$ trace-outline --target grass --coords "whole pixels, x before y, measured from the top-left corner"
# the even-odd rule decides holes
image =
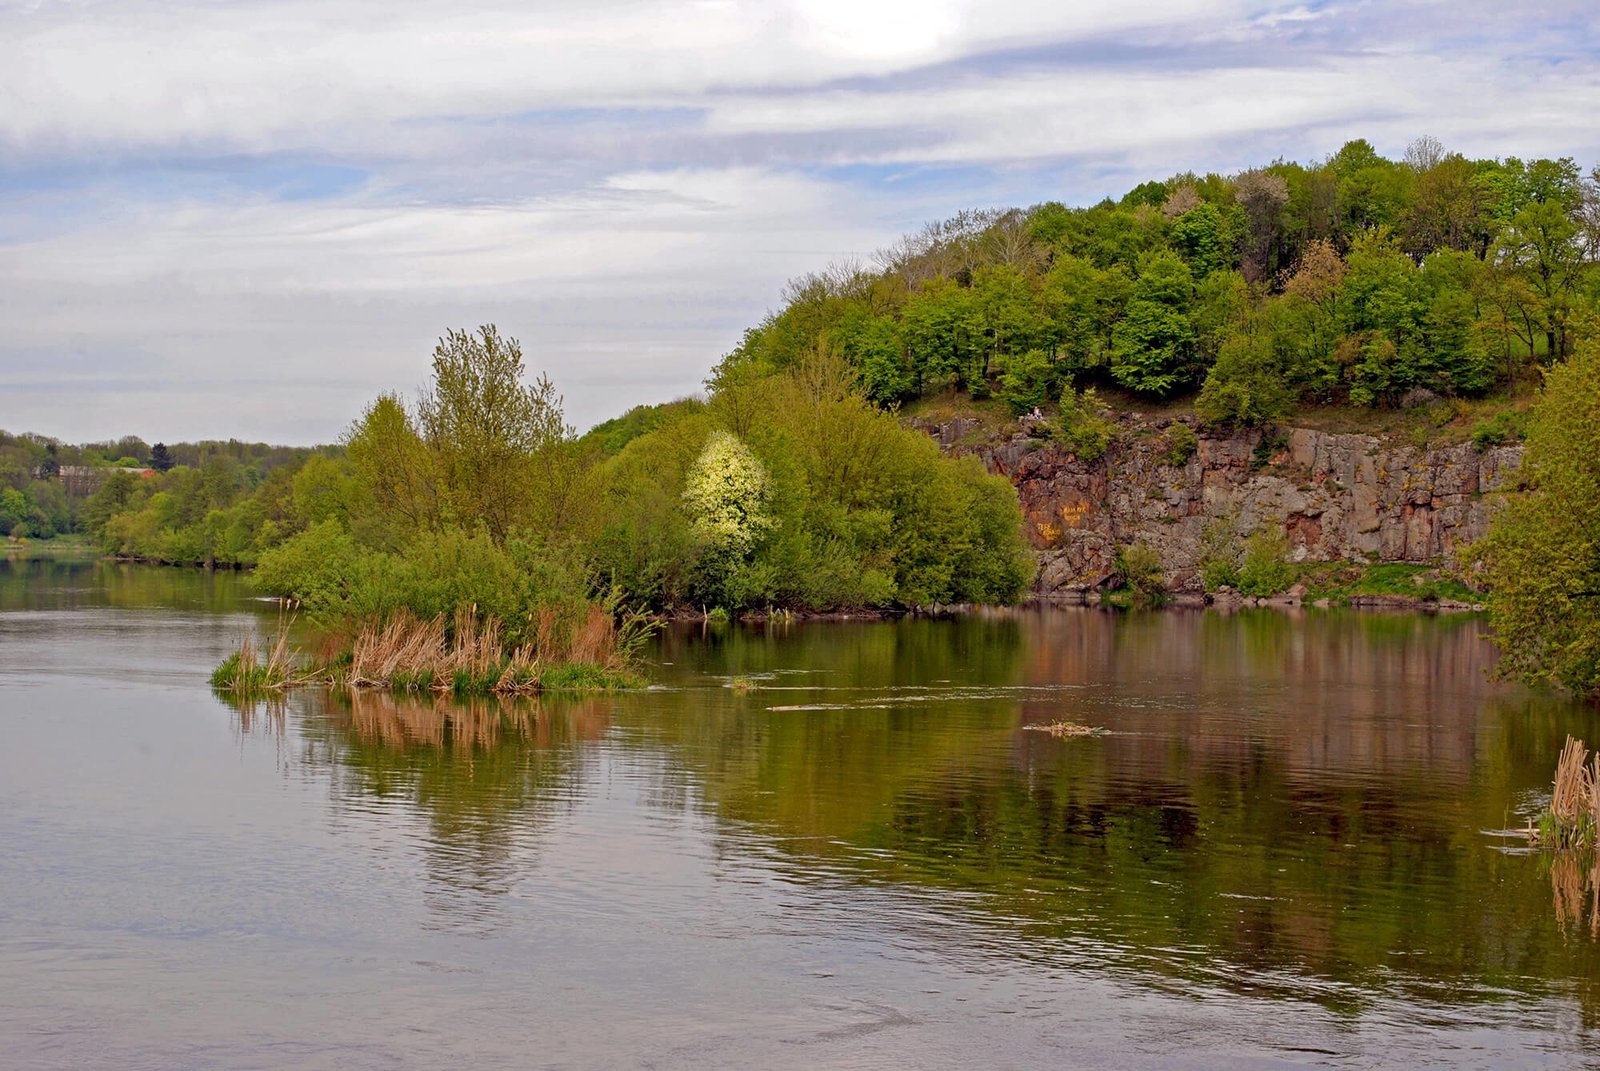
[[[210,683],[214,689],[244,697],[258,697],[285,690],[304,679],[288,649],[288,626],[280,623],[280,629],[263,656],[248,635],[242,640],[239,649],[232,653],[212,673]]]
[[[1424,405],[1402,409],[1304,405],[1296,408],[1278,420],[1281,425],[1331,432],[1375,435],[1392,441],[1417,445],[1446,445],[1471,442],[1483,426],[1513,425],[1532,402],[1535,393],[1525,388],[1516,396],[1507,396],[1502,392],[1479,399],[1441,398]]]
[[[1298,405],[1273,422],[1280,427],[1377,436],[1396,444],[1427,445],[1450,445],[1477,441],[1482,446],[1515,441],[1515,433],[1536,393],[1524,383],[1514,396],[1502,391],[1475,399],[1442,397],[1411,408],[1375,408],[1339,405]],[[962,444],[970,446],[1011,436],[1019,425],[1006,404],[998,398],[974,400],[964,393],[948,391],[908,403],[901,411],[903,418],[943,423],[958,417],[976,420],[982,425]],[[1149,399],[1104,384],[1097,389],[1098,399],[1114,414],[1135,412],[1148,421],[1195,417],[1194,392],[1163,400]],[[1047,408],[1047,418],[1055,411],[1053,406]]]
[[[574,616],[542,611],[532,623],[530,641],[508,648],[501,623],[493,617],[480,618],[472,608],[425,620],[407,612],[354,626],[349,637],[325,636],[317,669],[300,669],[289,653],[287,624],[283,625],[264,659],[249,638],[212,673],[212,685],[219,690],[248,696],[279,692],[298,684],[318,682],[340,685],[352,691],[379,689],[401,694],[467,697],[529,695],[544,692],[608,691],[637,687],[644,681],[633,671],[648,625],[631,615],[618,622],[604,606],[595,605]]]
[[[1306,602],[1325,599],[1344,606],[1357,596],[1402,596],[1430,601],[1482,602],[1483,596],[1435,566],[1406,563],[1370,563],[1327,562],[1298,565],[1298,582],[1307,587]]]
[[[1559,850],[1594,847],[1600,826],[1600,752],[1596,753],[1591,764],[1587,745],[1569,735],[1559,758],[1553,781],[1551,802],[1538,821],[1537,840],[1542,845]]]

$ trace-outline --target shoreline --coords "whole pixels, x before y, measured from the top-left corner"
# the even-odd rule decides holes
[[[1246,596],[1227,589],[1218,592],[1166,591],[1163,603],[1153,609],[1178,610],[1212,609],[1226,613],[1247,609],[1345,609],[1388,612],[1443,613],[1486,613],[1486,602],[1394,594],[1356,594],[1334,600],[1291,591],[1269,596]],[[884,621],[905,618],[948,618],[1015,609],[1061,607],[1120,608],[1113,592],[1066,589],[1047,594],[1029,593],[1014,606],[964,603],[906,607],[827,610],[772,607],[728,615],[728,620],[747,624]],[[8,557],[17,558],[90,554],[98,560],[163,568],[191,569],[213,572],[248,572],[252,566],[239,563],[178,561],[99,552],[98,548],[76,541],[51,547],[55,540],[8,546]],[[714,611],[679,609],[653,615],[661,622],[677,624],[714,623]],[[262,601],[283,602],[275,597],[263,596]]]

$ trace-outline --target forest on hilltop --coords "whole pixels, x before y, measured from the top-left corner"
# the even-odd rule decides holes
[[[1469,159],[1423,137],[1399,160],[1384,159],[1366,140],[1351,141],[1319,164],[1277,162],[1230,175],[1184,173],[1140,184],[1120,199],[1076,209],[1052,201],[1026,209],[970,211],[920,230],[878,254],[873,269],[850,263],[793,280],[779,309],[749,330],[712,379],[747,366],[782,370],[821,346],[843,353],[870,399],[886,405],[955,389],[980,399],[996,393],[1020,412],[1056,401],[1065,389],[1108,385],[1154,399],[1196,391],[1201,418],[1218,425],[1268,422],[1295,403],[1392,407],[1417,390],[1462,397],[1534,386],[1534,369],[1566,357],[1600,311],[1600,168],[1585,175],[1574,159]]]

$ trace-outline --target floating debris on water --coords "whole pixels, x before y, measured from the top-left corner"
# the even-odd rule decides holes
[[[1023,726],[1023,730],[1041,732],[1058,737],[1075,737],[1108,735],[1108,730],[1100,726],[1091,726],[1065,721],[1061,722],[1028,724]]]

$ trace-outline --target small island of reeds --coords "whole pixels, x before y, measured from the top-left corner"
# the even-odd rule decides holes
[[[452,695],[458,697],[527,695],[555,691],[608,691],[642,686],[636,651],[651,630],[651,622],[636,614],[615,615],[605,604],[593,604],[574,618],[547,606],[533,619],[526,641],[511,645],[506,637],[517,633],[495,617],[480,617],[473,606],[425,619],[405,609],[342,631],[313,633],[321,657],[291,654],[288,622],[281,622],[276,637],[262,651],[249,636],[211,675],[214,689],[244,696],[268,695],[301,685],[320,684],[360,691],[377,689],[404,694]]]

